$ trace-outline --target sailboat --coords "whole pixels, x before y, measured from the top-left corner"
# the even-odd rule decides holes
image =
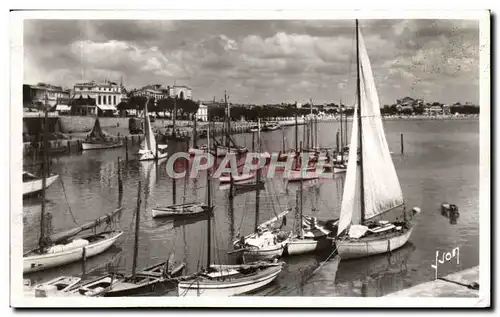
[[[260,188],[256,188],[255,221],[254,233],[253,233],[233,242],[234,249],[243,251],[243,262],[249,262],[263,260],[267,260],[281,257],[289,241],[290,233],[278,229],[274,230],[267,226],[275,222],[269,222],[259,225],[259,212]],[[260,183],[260,168],[256,172],[256,184]],[[258,151],[261,152],[261,147],[260,132],[258,132]],[[289,210],[285,210],[285,214],[289,212]],[[260,118],[258,124],[260,128]]]
[[[231,147],[229,142],[233,142],[230,135],[231,128],[230,121],[230,108],[227,102],[227,96],[225,93],[226,113],[226,132],[225,136],[226,144],[225,146],[219,145],[218,144],[216,152],[217,156],[226,156],[227,154],[231,154],[235,155],[245,153],[248,151],[246,147]],[[223,173],[219,178],[220,184],[235,183],[246,183],[252,180],[256,176],[251,173],[244,173],[236,175],[231,175],[231,173]]]
[[[245,294],[261,288],[267,285],[277,278],[282,269],[283,263],[275,261],[272,262],[266,261],[255,262],[242,265],[233,265],[211,264],[211,213],[207,213],[207,257],[206,268],[196,273],[189,276],[179,278],[178,289],[178,296],[231,296]],[[211,185],[210,168],[207,172],[207,188],[208,206],[212,209]],[[211,144],[208,140],[207,144]]]
[[[296,213],[298,214],[299,226],[296,234],[290,238],[289,242],[286,247],[286,254],[291,255],[296,255],[309,253],[321,250],[331,246],[331,242],[327,238],[331,232],[323,225],[318,222],[317,218],[310,216],[303,216],[303,181],[301,181],[299,191],[297,192]]]
[[[139,161],[152,160],[157,160],[168,156],[168,152],[167,149],[168,145],[164,144],[157,144],[152,128],[147,108],[149,101],[148,97],[144,109],[144,123],[145,133],[144,140],[141,145],[141,147],[137,154],[139,157]]]
[[[115,148],[123,146],[123,142],[120,140],[114,140],[105,135],[100,126],[100,122],[98,117],[96,116],[95,122],[93,127],[91,131],[82,142],[82,150],[95,150],[102,149]]]
[[[218,144],[216,147],[216,155],[219,157],[223,157],[229,154],[243,154],[248,152],[247,148],[243,146],[237,146],[230,136],[231,131],[230,122],[231,121],[230,114],[230,106],[227,100],[227,95],[225,92],[224,98],[225,96],[226,114],[226,135],[225,133],[226,141],[226,145]],[[233,146],[229,145],[233,142]]]
[[[196,114],[193,114],[193,143],[191,148],[189,148],[188,152],[190,155],[194,155],[206,153],[208,150],[208,146],[206,145],[197,146],[197,141],[198,137],[197,130],[197,121]]]
[[[390,154],[384,131],[381,117],[379,101],[370,63],[365,44],[356,19],[357,91],[357,106],[354,117],[357,118],[357,124],[353,122],[347,171],[342,201],[336,241],[337,252],[343,260],[368,256],[392,251],[404,245],[408,240],[414,228],[413,224],[408,220],[403,195],[396,171]],[[404,221],[392,222],[385,220],[374,221],[374,217],[379,217],[396,208],[403,209]],[[361,154],[359,168],[356,160],[358,145]],[[412,208],[412,216],[419,212],[419,208]]]
[[[30,273],[47,269],[63,265],[100,254],[113,245],[124,232],[117,230],[110,230],[77,238],[77,235],[86,230],[94,229],[104,223],[110,223],[112,218],[120,212],[122,208],[117,209],[108,214],[86,223],[66,231],[46,236],[45,231],[45,199],[46,179],[48,166],[47,159],[47,154],[44,154],[43,162],[42,183],[41,194],[42,192],[40,225],[41,229],[40,232],[39,247],[28,252],[23,255],[23,273]],[[45,110],[45,115],[44,142],[47,143],[47,110]]]
[[[135,237],[132,274],[119,279],[108,288],[102,295],[106,297],[127,296],[152,293],[168,286],[174,287],[174,282],[172,278],[180,275],[186,265],[185,263],[175,264],[170,256],[169,261],[159,263],[144,269],[140,272],[136,272],[138,252],[140,213],[140,207],[141,201],[140,197],[141,181],[139,181],[138,190],[138,197],[135,224]]]

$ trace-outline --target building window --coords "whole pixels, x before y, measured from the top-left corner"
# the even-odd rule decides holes
[[[101,102],[101,97],[99,94],[98,99],[98,103],[100,106]]]
[[[111,96],[108,96],[108,104],[112,105],[110,104],[112,104],[111,101]]]
[[[106,105],[106,96],[103,96],[103,104]]]
[[[113,96],[113,105],[116,105],[116,96]]]

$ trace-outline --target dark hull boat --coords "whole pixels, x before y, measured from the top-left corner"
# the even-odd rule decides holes
[[[147,295],[156,293],[160,293],[164,290],[176,288],[176,277],[180,276],[186,264],[184,263],[169,267],[168,262],[161,262],[136,273],[135,277],[131,275],[118,280],[102,295],[105,297],[116,297],[140,295]]]
[[[158,206],[152,209],[152,218],[167,217],[195,217],[203,215],[210,213],[213,209],[204,204],[200,203],[183,203],[183,204],[164,206]]]
[[[100,126],[99,119],[96,117],[95,123],[93,128],[89,134],[83,142],[82,140],[82,150],[94,150],[114,148],[123,146],[122,141],[113,139],[105,135]]]

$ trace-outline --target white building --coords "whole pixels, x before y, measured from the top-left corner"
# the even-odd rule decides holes
[[[75,99],[82,97],[83,98],[87,98],[89,97],[95,99],[97,107],[102,111],[117,111],[116,106],[120,103],[123,96],[122,91],[122,87],[113,82],[107,80],[103,83],[97,83],[94,81],[82,83],[78,83],[74,85],[74,89],[73,94]]]
[[[207,122],[208,120],[208,107],[200,102],[199,105],[198,112],[197,110],[196,116],[197,120],[202,120],[200,121]]]
[[[48,105],[52,107],[59,103],[62,100],[66,102],[70,97],[70,90],[63,89],[62,87],[45,83],[39,83],[36,85],[23,85],[23,92],[26,96],[23,95],[23,98],[29,96],[30,101],[31,105],[39,104],[43,105],[47,102]]]
[[[192,90],[190,87],[183,85],[176,85],[172,86],[168,86],[167,88],[168,96],[174,98],[172,97],[176,96],[181,99],[192,99]]]

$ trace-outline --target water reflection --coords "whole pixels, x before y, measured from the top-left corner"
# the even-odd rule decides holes
[[[461,122],[384,122],[390,148],[398,148],[400,132],[405,130],[405,157],[394,156],[395,164],[408,206],[422,206],[421,222],[415,229],[410,240],[418,248],[408,253],[406,262],[408,270],[394,261],[399,253],[412,245],[393,252],[391,265],[385,256],[335,263],[334,257],[324,264],[321,269],[306,279],[329,255],[312,255],[285,258],[286,266],[276,282],[258,294],[280,295],[379,296],[407,285],[428,281],[435,277],[430,265],[436,250],[453,249],[460,242],[461,264],[453,270],[467,268],[478,264],[478,204],[478,123]],[[197,179],[172,179],[166,174],[166,163],[142,162],[134,161],[124,162],[124,148],[58,157],[53,163],[53,171],[61,176],[67,198],[63,193],[62,182],[55,182],[47,191],[47,212],[52,214],[53,231],[58,232],[73,227],[74,221],[68,210],[69,205],[78,224],[95,219],[120,204],[117,186],[118,157],[122,158],[120,167],[123,184],[122,204],[124,209],[119,224],[125,235],[117,241],[116,247],[122,250],[116,262],[119,270],[126,272],[131,271],[134,239],[133,216],[137,200],[137,182],[141,179],[144,187],[140,227],[138,268],[167,260],[171,252],[175,252],[178,260],[188,262],[187,272],[194,272],[206,259],[206,220],[197,218],[180,220],[152,219],[151,206],[173,204],[173,193],[181,192],[175,201],[206,201],[206,180],[204,172],[200,172]],[[228,192],[217,190],[214,185],[213,200],[216,207],[213,217],[213,260],[225,264],[235,263],[225,252],[232,249],[232,241],[238,232],[244,235],[253,231],[255,215],[255,191],[235,196],[234,209],[230,212],[227,199]],[[339,217],[345,174],[335,174],[332,179],[304,182],[304,212],[317,216],[321,221]],[[271,179],[265,178],[265,190],[261,190],[260,220],[265,221],[285,208],[294,207],[299,183],[289,183],[286,187],[281,172]],[[23,244],[25,248],[37,244],[40,231],[40,198],[23,200]],[[460,209],[460,219],[451,227],[438,209],[444,200],[455,203]],[[262,133],[264,150],[271,152],[282,148],[281,131]],[[321,146],[335,146],[331,133],[337,129],[336,123],[320,123],[319,138]],[[81,274],[81,263],[54,270],[58,274]],[[285,128],[287,149],[294,145],[294,128]],[[109,252],[87,260],[105,264],[111,257]],[[181,171],[189,166],[180,158],[174,168]],[[241,145],[249,135],[235,135],[235,141]],[[38,276],[46,280],[55,277],[54,273],[43,272]],[[172,153],[186,146],[174,146],[168,148]],[[291,215],[285,229],[292,229],[293,223]],[[138,149],[131,145],[128,152],[133,153]],[[431,143],[441,143],[445,146],[427,146]]]

